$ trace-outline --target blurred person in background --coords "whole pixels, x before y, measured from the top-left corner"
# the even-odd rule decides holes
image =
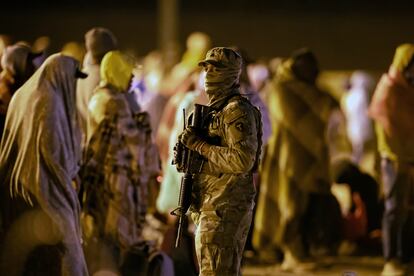
[[[277,71],[279,67],[285,59],[286,58],[278,57],[273,57],[275,58],[271,58],[266,64],[266,68],[267,68],[269,74],[266,81],[264,80],[262,84],[260,91],[259,89],[259,94],[265,103],[268,103],[269,96],[269,92],[270,94],[272,90],[272,79],[274,79],[277,73]],[[249,72],[249,78],[256,78],[253,76],[259,73],[253,73],[253,72],[257,70],[253,66],[253,68],[249,70],[253,71],[251,76]]]
[[[159,194],[157,200],[157,210],[167,218],[169,228],[165,234],[163,239],[162,248],[170,255],[174,262],[174,267],[176,275],[181,275],[186,273],[189,275],[196,275],[197,267],[197,262],[194,247],[194,235],[189,229],[191,226],[184,229],[184,236],[182,240],[182,245],[178,248],[174,247],[177,228],[177,221],[175,216],[170,215],[170,212],[177,207],[179,197],[182,174],[178,172],[172,163],[174,156],[174,149],[179,135],[182,131],[184,127],[184,122],[194,109],[194,104],[199,104],[206,105],[208,100],[205,94],[204,88],[205,72],[195,71],[192,75],[192,79],[194,83],[194,89],[186,93],[178,105],[175,115],[174,125],[172,129],[169,144],[168,159],[163,160],[163,176]]]
[[[161,109],[161,113],[159,108],[157,109],[158,113],[158,117],[161,114],[156,137],[156,141],[159,148],[162,162],[166,162],[170,154],[169,149],[169,142],[173,128],[175,115],[178,111],[178,107],[188,92],[194,90],[195,85],[194,84],[192,74],[196,73],[196,69],[193,73],[188,76],[182,84],[182,88],[169,98],[165,105]],[[157,107],[160,108],[160,106]]]
[[[254,61],[247,55],[246,51],[242,50],[237,47],[233,47],[234,50],[238,52],[241,56],[243,60],[242,69],[240,77],[240,93],[250,101],[254,106],[258,108],[261,114],[262,124],[262,148],[266,145],[269,138],[271,134],[271,126],[269,114],[267,105],[264,102],[259,95],[259,92],[252,83],[249,77],[247,69],[249,65],[251,65]]]
[[[339,234],[334,233],[332,229],[340,228],[341,216],[339,206],[330,192],[330,177],[329,168],[330,162],[327,135],[328,123],[332,110],[336,106],[331,96],[319,89],[316,85],[319,69],[316,57],[309,49],[301,49],[294,52],[291,57],[278,66],[278,70],[271,83],[271,89],[268,93],[268,103],[270,115],[272,122],[272,133],[263,160],[261,171],[260,191],[255,221],[255,230],[253,234],[253,244],[257,250],[266,250],[270,252],[279,249],[283,250],[284,257],[281,269],[287,271],[297,271],[311,269],[315,266],[310,260],[311,249],[329,248],[339,241]]]
[[[370,175],[361,171],[358,166],[348,159],[335,160],[332,169],[332,174],[335,184],[332,186],[337,187],[346,185],[349,189],[349,192],[346,204],[347,206],[343,213],[344,221],[344,239],[354,242],[358,242],[359,250],[370,249],[378,249],[378,243],[380,235],[382,214],[383,210],[380,199],[379,188],[377,181]]]
[[[6,119],[5,131],[0,145],[0,178],[6,183],[10,183],[11,197],[23,197],[42,216],[32,216],[32,225],[22,223],[27,227],[21,228],[21,222],[16,222],[17,228],[12,229],[6,239],[2,256],[3,273],[10,275],[20,275],[27,260],[28,254],[38,245],[46,244],[53,245],[57,244],[58,252],[58,259],[61,259],[61,275],[88,275],[81,244],[80,213],[80,207],[76,190],[79,185],[78,174],[80,159],[79,152],[80,138],[78,130],[75,101],[76,77],[86,77],[78,68],[80,64],[74,59],[60,54],[56,54],[49,57],[37,71],[14,95],[10,103]],[[49,273],[51,268],[43,265],[41,268],[45,275]],[[47,261],[49,255],[38,254],[37,258]],[[29,272],[42,274],[32,267],[28,267]],[[60,262],[52,264],[59,266]]]
[[[132,80],[133,64],[129,63],[123,54],[118,51],[109,51],[103,58],[100,65],[100,83],[89,102],[88,127],[87,132],[90,136],[86,151],[82,177],[85,193],[83,200],[86,247],[88,265],[91,274],[106,270],[112,273],[127,273],[123,270],[129,268],[122,266],[129,253],[135,250],[143,256],[141,269],[143,270],[148,247],[142,235],[148,203],[148,182],[151,177],[158,175],[160,168],[158,153],[151,139],[151,130],[147,113],[135,113],[130,98],[126,95]]]
[[[161,189],[157,201],[157,208],[160,213],[168,214],[177,207],[182,173],[177,172],[176,167],[172,164],[174,149],[179,133],[181,133],[184,127],[184,120],[188,120],[184,116],[183,110],[185,110],[186,117],[193,111],[195,102],[196,103],[205,105],[208,102],[204,94],[204,85],[205,73],[203,72],[197,71],[192,74],[192,79],[194,83],[194,89],[185,93],[178,105],[178,107],[174,116],[174,124],[171,131],[169,142],[168,156],[163,162],[163,180],[161,184]]]
[[[83,45],[78,42],[74,41],[70,41],[70,42],[65,43],[61,50],[61,53],[65,55],[70,56],[74,58],[81,64],[83,63],[83,61],[85,54],[85,49]]]
[[[354,71],[351,76],[349,82],[350,87],[347,92],[343,97],[341,101],[342,108],[346,117],[347,125],[347,134],[352,146],[352,161],[357,164],[361,164],[365,153],[367,153],[369,144],[373,144],[374,136],[373,124],[372,120],[368,115],[368,107],[374,86],[374,78],[364,71]]]
[[[32,53],[30,47],[22,44],[17,44],[12,46],[8,46],[4,51],[1,60],[1,66],[3,69],[0,74],[0,138],[3,131],[4,123],[9,103],[15,91],[24,84],[29,77],[35,72],[35,66],[32,61],[41,54]]]
[[[383,269],[382,275],[406,275],[413,272],[413,267],[409,268],[407,264],[413,260],[414,250],[413,246],[414,192],[414,127],[413,123],[414,117],[414,44],[403,44],[397,47],[392,63],[387,73],[383,74],[375,90],[369,109],[370,116],[375,120],[378,143],[378,148],[381,158],[381,172],[385,206],[382,229],[383,233],[383,245],[384,257],[386,262]]]
[[[247,67],[247,74],[250,82],[254,90],[260,92],[271,78],[271,74],[270,70],[264,61],[257,61],[246,65],[248,66]]]
[[[35,71],[33,60],[38,54],[32,53],[30,47],[22,44],[17,44],[12,46],[8,46],[4,51],[1,60],[2,67],[3,69],[0,74],[0,140],[3,133],[8,107],[11,99],[16,90],[22,86]],[[27,207],[25,201],[19,198],[11,198],[10,196],[8,183],[3,183],[4,179],[1,179],[0,196],[1,228],[0,232],[4,234],[7,232],[12,223]]]
[[[0,34],[0,60],[3,53],[7,46],[9,46],[11,43],[11,39],[8,35],[2,34]],[[0,70],[4,70],[3,69],[0,63]]]
[[[164,74],[164,67],[162,55],[159,51],[152,51],[142,59],[142,64],[137,65],[134,70],[134,76],[132,86],[132,92],[142,111],[147,111],[150,115],[150,120],[154,138],[157,131],[162,113],[161,111],[166,101],[164,97],[160,95],[160,88]]]
[[[142,64],[139,65],[134,72],[134,82],[138,83],[132,86],[137,89],[136,94],[136,98],[139,105],[141,106],[142,110],[149,112],[150,111],[148,107],[149,104],[159,91],[159,88],[163,74],[162,56],[160,52],[156,51],[152,51],[142,58]]]
[[[46,36],[41,36],[37,38],[36,38],[32,45],[32,51],[36,53],[42,53],[40,56],[33,60],[36,68],[39,68],[50,54],[51,42],[51,41],[50,37]]]
[[[198,61],[202,59],[205,55],[210,46],[211,42],[209,36],[200,32],[194,32],[189,35],[186,42],[187,49],[184,53],[180,62],[174,66],[170,72],[166,73],[165,77],[162,81],[160,89],[160,94],[157,98],[156,105],[152,105],[155,110],[162,110],[162,112],[157,115],[159,120],[154,127],[156,130],[156,141],[160,151],[161,157],[164,162],[168,156],[168,147],[171,129],[174,123],[174,115],[176,112],[178,105],[187,92],[194,89],[193,83],[191,75],[198,69]]]
[[[210,47],[211,43],[210,37],[206,34],[201,32],[193,32],[187,37],[186,44],[186,49],[179,63],[175,65],[167,75],[163,82],[163,86],[161,88],[161,93],[169,97],[175,94],[177,90],[179,90],[182,83],[197,67],[198,61],[202,59],[205,55],[207,51]]]
[[[89,30],[85,35],[85,41],[86,53],[83,62],[83,71],[88,74],[88,78],[78,80],[76,95],[76,103],[79,115],[79,121],[82,133],[82,147],[86,146],[88,134],[87,129],[88,107],[89,101],[100,81],[100,65],[102,59],[107,52],[114,50],[118,48],[118,43],[116,38],[110,30],[100,27],[96,27]]]

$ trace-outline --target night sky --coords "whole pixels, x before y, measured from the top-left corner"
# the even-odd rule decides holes
[[[237,45],[246,50],[254,59],[288,55],[294,49],[306,46],[314,50],[320,60],[321,66],[327,69],[362,69],[385,70],[390,62],[395,48],[399,43],[414,42],[414,1],[399,0],[389,1],[358,1],[354,0],[340,1],[283,0],[279,1],[263,0],[248,1],[244,0],[212,0],[206,1],[180,0],[179,7],[178,31],[180,46],[184,47],[185,38],[193,31],[203,31],[210,35],[215,46]],[[118,37],[122,47],[136,51],[138,55],[143,55],[158,47],[158,34],[157,1],[153,0],[84,1],[78,0],[66,1],[54,1],[38,0],[28,4],[18,1],[2,5],[2,15],[0,19],[0,33],[11,35],[15,41],[24,40],[31,42],[38,36],[47,35],[51,37],[53,51],[57,51],[66,42],[70,40],[82,42],[84,33],[93,26],[103,26],[112,30]]]

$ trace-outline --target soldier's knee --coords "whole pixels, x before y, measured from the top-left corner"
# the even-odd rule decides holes
[[[235,248],[231,247],[220,247],[215,244],[202,244],[201,253],[202,258],[201,263],[200,271],[201,275],[237,275],[239,263]]]

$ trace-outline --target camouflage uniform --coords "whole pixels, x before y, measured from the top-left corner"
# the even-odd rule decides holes
[[[261,120],[259,111],[246,99],[241,96],[237,88],[239,74],[237,70],[241,65],[241,57],[235,52],[227,48],[214,48],[207,53],[207,59],[200,64],[205,66],[206,62],[218,67],[228,67],[235,70],[233,81],[226,89],[209,90],[208,83],[209,79],[208,70],[206,77],[206,91],[210,101],[209,105],[213,110],[208,129],[209,139],[215,140],[215,143],[209,142],[199,137],[189,129],[185,130],[181,137],[183,144],[193,150],[197,151],[207,159],[201,173],[197,176],[193,185],[193,204],[191,208],[191,215],[197,227],[196,234],[196,249],[200,270],[200,275],[239,275],[242,255],[252,217],[255,191],[252,175],[260,153],[261,139]],[[227,79],[226,71],[220,73]]]

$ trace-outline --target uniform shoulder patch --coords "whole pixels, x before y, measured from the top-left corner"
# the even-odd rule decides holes
[[[238,131],[243,132],[244,132],[246,128],[245,129],[245,124],[242,122],[240,121],[235,123],[235,127]]]
[[[223,109],[224,119],[224,123],[229,124],[233,123],[234,122],[238,119],[248,115],[251,107],[247,105],[247,104],[240,100],[235,100],[237,101],[232,101]]]

